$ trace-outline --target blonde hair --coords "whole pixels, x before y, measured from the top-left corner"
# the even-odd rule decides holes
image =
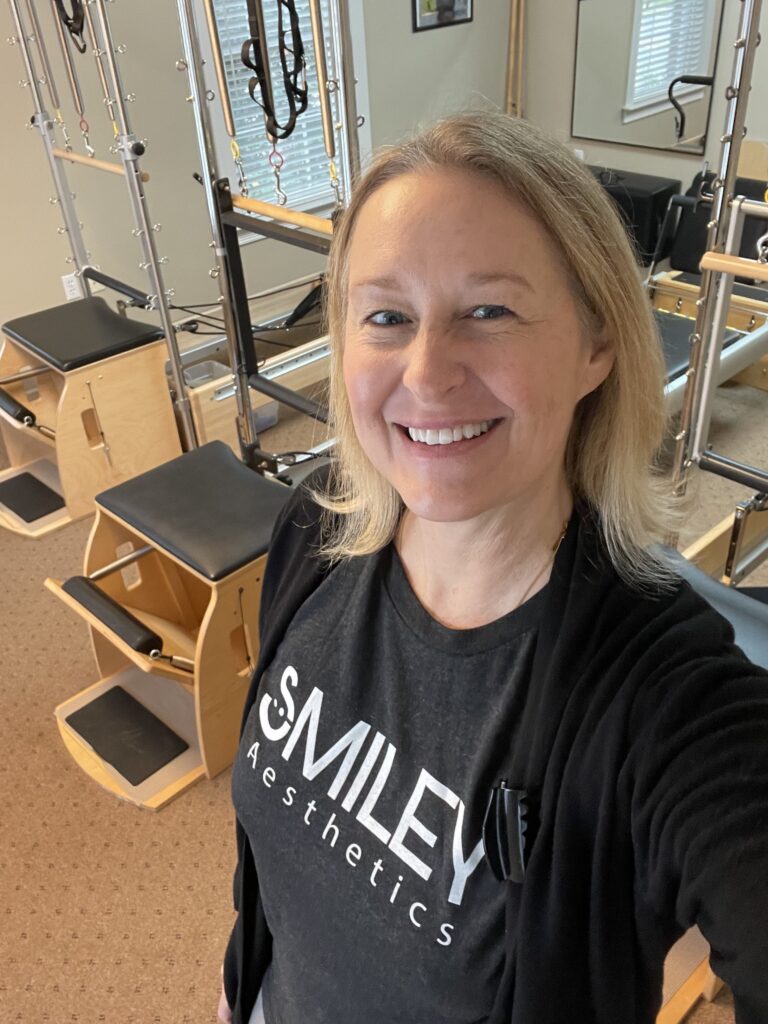
[[[337,441],[336,456],[326,489],[314,496],[325,510],[325,540],[320,553],[331,561],[376,552],[393,539],[404,506],[398,493],[372,465],[356,437],[342,373],[349,248],[359,211],[375,191],[397,176],[441,168],[459,168],[492,178],[528,207],[548,231],[561,255],[576,297],[587,336],[602,329],[614,348],[615,363],[606,380],[577,405],[566,451],[565,468],[572,493],[595,509],[611,560],[622,578],[636,585],[663,584],[670,574],[647,549],[666,532],[671,505],[668,490],[652,466],[666,429],[663,393],[665,366],[652,311],[641,284],[635,253],[610,199],[588,170],[562,145],[531,124],[498,112],[456,115],[439,122],[401,144],[381,151],[357,183],[349,206],[336,221],[326,281],[326,309],[332,346],[329,391],[330,422]]]

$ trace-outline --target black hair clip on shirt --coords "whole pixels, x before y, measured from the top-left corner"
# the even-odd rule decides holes
[[[504,781],[492,789],[483,825],[483,838],[486,855],[493,874],[500,881],[523,882],[525,871],[525,845],[527,825],[527,791],[508,788]]]

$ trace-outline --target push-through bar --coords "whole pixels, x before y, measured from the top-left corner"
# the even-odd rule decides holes
[[[144,307],[151,307],[152,303],[150,297],[136,288],[106,274],[91,266],[85,266],[82,271],[82,276],[99,283],[132,299],[134,303],[138,304]]]
[[[73,152],[54,148],[51,154],[57,159],[79,164],[95,169],[114,174],[124,176],[125,170],[123,165],[116,164],[81,155]],[[145,172],[140,172],[140,177],[143,183],[150,180],[149,174]]]
[[[702,257],[700,265],[702,270],[728,274],[768,283],[768,264],[750,259],[717,252],[706,252]]]

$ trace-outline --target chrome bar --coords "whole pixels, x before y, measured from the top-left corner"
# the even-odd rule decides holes
[[[74,106],[79,118],[84,119],[85,107],[76,70],[73,63],[68,41],[55,4],[54,0],[51,0],[51,7],[53,18],[60,44],[61,51],[67,73]]]
[[[759,21],[762,0],[741,0],[743,6],[736,43],[731,81],[726,90],[726,127],[721,139],[720,171],[713,184],[712,219],[709,225],[707,251],[723,251],[728,229],[730,207],[737,171],[739,151],[745,128],[745,119],[755,49],[759,41]],[[691,361],[674,458],[673,475],[676,494],[683,494],[686,488],[688,471],[693,462],[691,447],[692,434],[701,435],[695,425],[701,411],[702,385],[701,377],[712,347],[723,344],[713,334],[717,281],[717,276],[709,271],[703,271],[698,312],[692,340]]]
[[[338,123],[341,142],[341,176],[344,204],[349,204],[353,184],[359,175],[360,167],[359,141],[357,132],[358,118],[355,91],[355,78],[352,54],[351,37],[347,0],[328,0],[331,19],[331,48],[334,66],[334,73],[338,87],[336,91]]]
[[[229,361],[234,373],[238,431],[241,442],[246,446],[256,444],[257,438],[253,424],[247,372],[237,347],[237,329],[233,304],[231,273],[213,184],[219,177],[212,128],[206,101],[206,91],[202,71],[202,59],[192,0],[177,0],[177,9],[191,93],[195,128],[199,153],[203,164],[202,181],[219,275],[222,282],[221,303]]]
[[[87,578],[91,581],[96,582],[109,575],[136,562],[143,557],[155,550],[151,545],[146,545],[90,573]]]
[[[753,364],[768,352],[768,323],[761,326],[741,337],[723,350],[717,372],[717,384],[722,383]],[[680,411],[684,399],[688,377],[684,374],[668,382],[664,389],[667,414],[673,415]]]
[[[695,462],[706,447],[711,421],[712,404],[718,381],[716,377],[722,349],[733,287],[733,276],[726,274],[717,274],[712,316],[709,326],[708,344],[704,347],[697,380],[697,412],[692,424],[689,452],[689,458]],[[740,199],[735,199],[731,206],[727,237],[724,248],[725,253],[732,255],[738,253],[742,239],[744,218]]]
[[[65,228],[72,254],[72,259],[78,275],[88,263],[90,258],[81,233],[80,223],[76,213],[71,192],[62,163],[54,157],[53,150],[57,147],[54,132],[54,123],[44,107],[37,74],[32,58],[18,0],[9,0],[19,44],[21,49],[29,86],[32,92],[35,111],[31,122],[40,134],[56,193],[56,201],[60,207]],[[91,295],[90,284],[81,277],[80,281],[86,298]]]
[[[725,456],[711,450],[707,450],[701,454],[697,461],[699,468],[706,471],[761,492],[768,490],[768,472]]]
[[[33,29],[34,38],[38,51],[45,81],[54,111],[60,113],[60,102],[43,37],[33,0],[26,0],[28,10]]]
[[[91,0],[96,8],[103,45],[99,47],[97,59],[101,68],[101,56],[105,56],[115,96],[114,106],[117,110],[119,133],[117,140],[117,148],[123,163],[138,236],[144,252],[145,264],[164,334],[170,360],[171,378],[175,392],[174,405],[177,411],[182,443],[185,450],[191,450],[198,445],[175,331],[169,309],[166,291],[154,240],[154,231],[143,186],[138,157],[144,153],[144,147],[131,132],[121,78],[115,57],[115,50],[107,17],[105,0]]]
[[[42,375],[46,373],[51,372],[52,368],[47,366],[38,367],[22,370],[0,379],[0,386],[17,382]]]
[[[231,139],[235,138],[236,133],[222,57],[220,40],[215,15],[212,4],[212,0],[203,0],[204,9],[213,58],[214,65],[224,120],[227,133]]]
[[[334,159],[336,153],[335,140],[330,94],[328,88],[328,80],[326,54],[321,7],[320,0],[309,0],[309,5],[311,21],[322,124],[326,155],[330,159]]]

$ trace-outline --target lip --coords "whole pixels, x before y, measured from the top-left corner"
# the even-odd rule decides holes
[[[495,434],[497,427],[503,422],[503,418],[497,418],[485,433],[470,439],[465,439],[446,445],[429,445],[425,443],[412,441],[408,436],[405,427],[395,423],[397,437],[405,452],[416,458],[423,459],[435,459],[456,458],[462,455],[467,455],[480,451]],[[483,422],[466,420],[456,423],[456,427],[469,422]],[[417,429],[440,429],[433,426],[424,426]],[[446,427],[450,425],[443,420],[439,426]],[[415,427],[415,424],[408,424]]]

